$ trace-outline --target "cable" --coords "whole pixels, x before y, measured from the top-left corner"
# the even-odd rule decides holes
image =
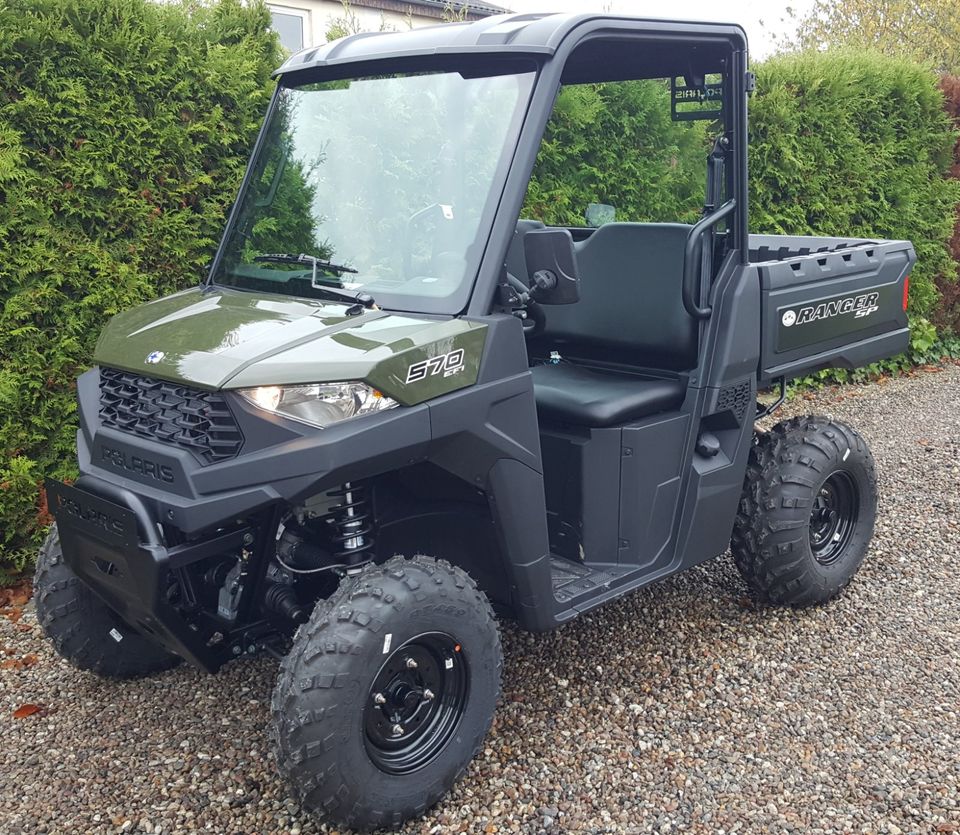
[[[354,569],[366,565],[370,560],[356,565],[344,564],[333,564],[312,569],[298,569],[290,566],[282,560],[278,552],[273,556],[283,569],[295,574],[308,575],[319,573],[324,571],[340,569]]]

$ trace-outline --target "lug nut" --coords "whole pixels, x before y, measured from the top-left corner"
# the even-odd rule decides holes
[[[381,693],[376,693],[373,697],[374,703],[378,705],[382,705],[386,703],[386,697]]]
[[[427,701],[431,701],[435,698],[435,694],[429,689],[425,689],[423,692],[423,699]]]
[[[392,728],[392,732],[394,736],[399,736],[403,735],[404,729],[400,724],[395,724]]]
[[[406,667],[409,669],[417,669],[418,665],[415,659],[411,658],[407,658],[406,663]]]

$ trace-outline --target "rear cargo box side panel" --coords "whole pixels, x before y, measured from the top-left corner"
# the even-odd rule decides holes
[[[859,367],[906,350],[909,340],[907,317],[903,307],[905,281],[916,258],[912,246],[907,242],[854,243],[850,248],[760,263],[763,308],[761,378],[768,381],[781,376],[794,377],[828,367]]]

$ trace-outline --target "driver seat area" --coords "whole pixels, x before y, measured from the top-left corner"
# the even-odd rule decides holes
[[[634,374],[620,372],[612,373],[566,362],[534,366],[531,370],[538,413],[547,420],[584,426],[602,428],[629,422],[661,412],[679,408],[686,394],[686,385],[683,380],[646,378]]]
[[[534,356],[546,357],[556,350],[564,360],[531,367],[537,409],[542,419],[588,427],[610,427],[681,407],[687,392],[687,372],[697,364],[699,326],[682,305],[684,249],[691,226],[673,223],[610,223],[596,229],[585,239],[575,243],[580,280],[580,302],[547,308],[544,332],[529,342]],[[544,225],[535,221],[521,220],[506,260],[507,270],[527,280],[523,251],[523,236]]]

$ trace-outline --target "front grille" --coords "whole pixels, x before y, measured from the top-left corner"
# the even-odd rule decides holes
[[[153,440],[172,444],[190,450],[203,464],[216,463],[237,456],[243,442],[242,434],[223,396],[219,394],[114,369],[100,367],[100,420],[103,425]]]

